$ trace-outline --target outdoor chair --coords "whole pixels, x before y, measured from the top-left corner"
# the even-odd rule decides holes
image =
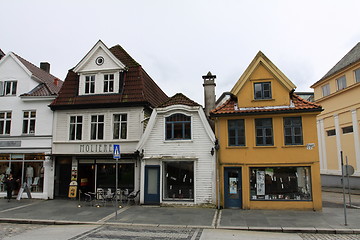
[[[135,200],[138,195],[139,195],[140,191],[139,189],[138,191],[134,191],[128,194],[127,196],[127,200],[128,204],[132,203],[132,201],[135,205]]]

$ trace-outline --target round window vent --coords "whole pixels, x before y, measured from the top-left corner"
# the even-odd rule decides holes
[[[100,57],[97,57],[95,61],[98,66],[99,64],[99,66],[103,64],[104,63],[104,59],[101,55]]]

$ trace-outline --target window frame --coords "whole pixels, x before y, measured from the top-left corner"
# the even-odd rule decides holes
[[[342,133],[345,134],[353,133],[353,126],[351,126],[353,125],[344,127],[340,128],[342,129]]]
[[[87,94],[95,94],[95,83],[96,75],[94,74],[90,74],[92,75],[85,75],[84,86],[85,84],[84,93]]]
[[[9,81],[4,81],[1,83],[0,94],[2,96],[16,96],[17,90],[17,81],[15,80],[7,80]]]
[[[326,130],[326,133],[328,137],[332,136],[336,136],[336,129],[329,129],[331,130]]]
[[[256,119],[255,120],[255,140],[256,146],[274,146],[274,141],[273,126],[273,122],[272,118],[258,118]],[[271,143],[265,143],[267,142],[267,138],[271,138]],[[271,135],[267,135],[267,131],[270,130]],[[261,130],[261,135],[258,135],[258,130]],[[264,121],[270,121],[270,124],[268,124]],[[258,139],[262,139],[260,144],[258,141]],[[262,124],[260,126],[259,124],[261,120]]]
[[[183,113],[175,113],[168,116],[165,116],[165,141],[184,140],[191,140],[192,138],[192,117]],[[176,132],[176,127],[180,127],[178,126],[181,125],[181,137],[175,137]],[[187,120],[178,120],[180,121],[174,120],[170,121],[169,119],[171,118],[175,118],[177,117],[183,117]],[[169,131],[171,131],[170,135],[171,135],[169,138],[168,133],[168,127],[170,127]]]
[[[113,139],[116,139],[123,140],[127,139],[128,133],[127,134],[128,128],[128,114],[126,113],[115,113],[112,115],[113,125]],[[118,115],[120,116],[119,120],[115,120],[115,116],[116,116]],[[124,121],[123,118],[125,115],[126,119]],[[125,130],[123,130],[123,126],[125,126]],[[117,128],[118,130],[115,129]],[[124,134],[125,136],[122,135]],[[116,126],[117,125],[119,126]],[[118,135],[115,135],[116,134]]]
[[[354,75],[355,83],[356,83],[360,82],[360,68],[359,68],[355,70],[354,71]]]
[[[344,75],[336,79],[337,91],[339,91],[346,88],[347,86],[346,76]]]
[[[115,74],[113,73],[107,73],[103,74],[103,92],[106,93],[114,93],[115,91]]]
[[[0,112],[0,135],[2,136],[6,135],[10,135],[11,129],[11,124],[12,112],[10,111],[4,111]],[[1,117],[2,113],[4,116],[5,117]],[[7,115],[10,114],[10,116]]]
[[[246,146],[246,136],[245,119],[229,119],[228,122],[228,146],[232,147],[233,146]],[[229,139],[234,138],[234,144],[232,144],[232,140]],[[231,135],[232,130],[234,132],[234,136],[232,138],[232,133]],[[233,123],[235,124],[230,124]],[[244,143],[239,143],[242,142]]]
[[[330,95],[330,84],[328,83],[326,84],[322,86],[321,85],[322,92],[322,96],[325,97],[329,95]]]
[[[69,140],[71,141],[82,140],[83,136],[82,138],[83,118],[83,116],[81,115],[71,115],[73,116],[69,116]],[[76,119],[74,120],[76,121],[72,122],[72,118]],[[73,138],[72,135],[72,128],[73,130]],[[82,121],[77,121],[80,119]]]
[[[268,81],[264,82],[254,82],[253,86],[254,88],[254,99],[257,100],[271,100],[272,98],[272,94],[271,81]],[[257,90],[257,85],[261,86],[260,87],[260,91]],[[269,89],[267,90],[263,89],[265,88],[265,85],[267,85]],[[260,96],[258,98],[257,93],[258,92],[260,92]],[[267,95],[269,96],[264,96]]]
[[[105,119],[105,115],[101,114],[97,114],[99,115],[91,115],[90,118],[90,140],[104,140],[104,131]],[[102,117],[102,121],[101,119]]]
[[[291,146],[292,145],[303,145],[303,134],[302,121],[302,117],[285,117],[283,118],[284,132],[284,144],[287,145]],[[300,134],[296,134],[296,128],[300,128]],[[287,142],[287,137],[291,137],[291,143]],[[289,125],[286,124],[286,120],[290,120],[291,121]],[[300,120],[300,124],[296,124],[295,122],[296,120]],[[290,129],[290,134],[287,134],[287,129]],[[300,137],[300,141],[295,140],[297,139],[295,138]]]
[[[22,134],[27,135],[33,135],[35,134],[36,124],[36,110],[27,110],[23,111],[23,121],[22,130]],[[25,115],[27,114],[28,116]],[[34,113],[34,117],[33,115]]]

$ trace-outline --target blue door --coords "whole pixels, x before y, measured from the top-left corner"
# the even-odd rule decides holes
[[[144,203],[147,204],[160,204],[160,166],[154,166],[150,165],[152,166],[145,166],[145,182],[144,199]]]
[[[242,201],[241,172],[241,168],[237,167],[225,167],[224,170],[224,207],[227,208],[241,208],[242,206]]]

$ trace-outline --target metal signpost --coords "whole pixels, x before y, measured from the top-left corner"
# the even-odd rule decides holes
[[[118,189],[118,160],[119,160],[121,156],[120,155],[120,145],[115,145],[114,143],[113,148],[113,157],[116,161],[116,180],[114,196],[115,196],[115,219],[117,219],[118,201],[117,191]]]

